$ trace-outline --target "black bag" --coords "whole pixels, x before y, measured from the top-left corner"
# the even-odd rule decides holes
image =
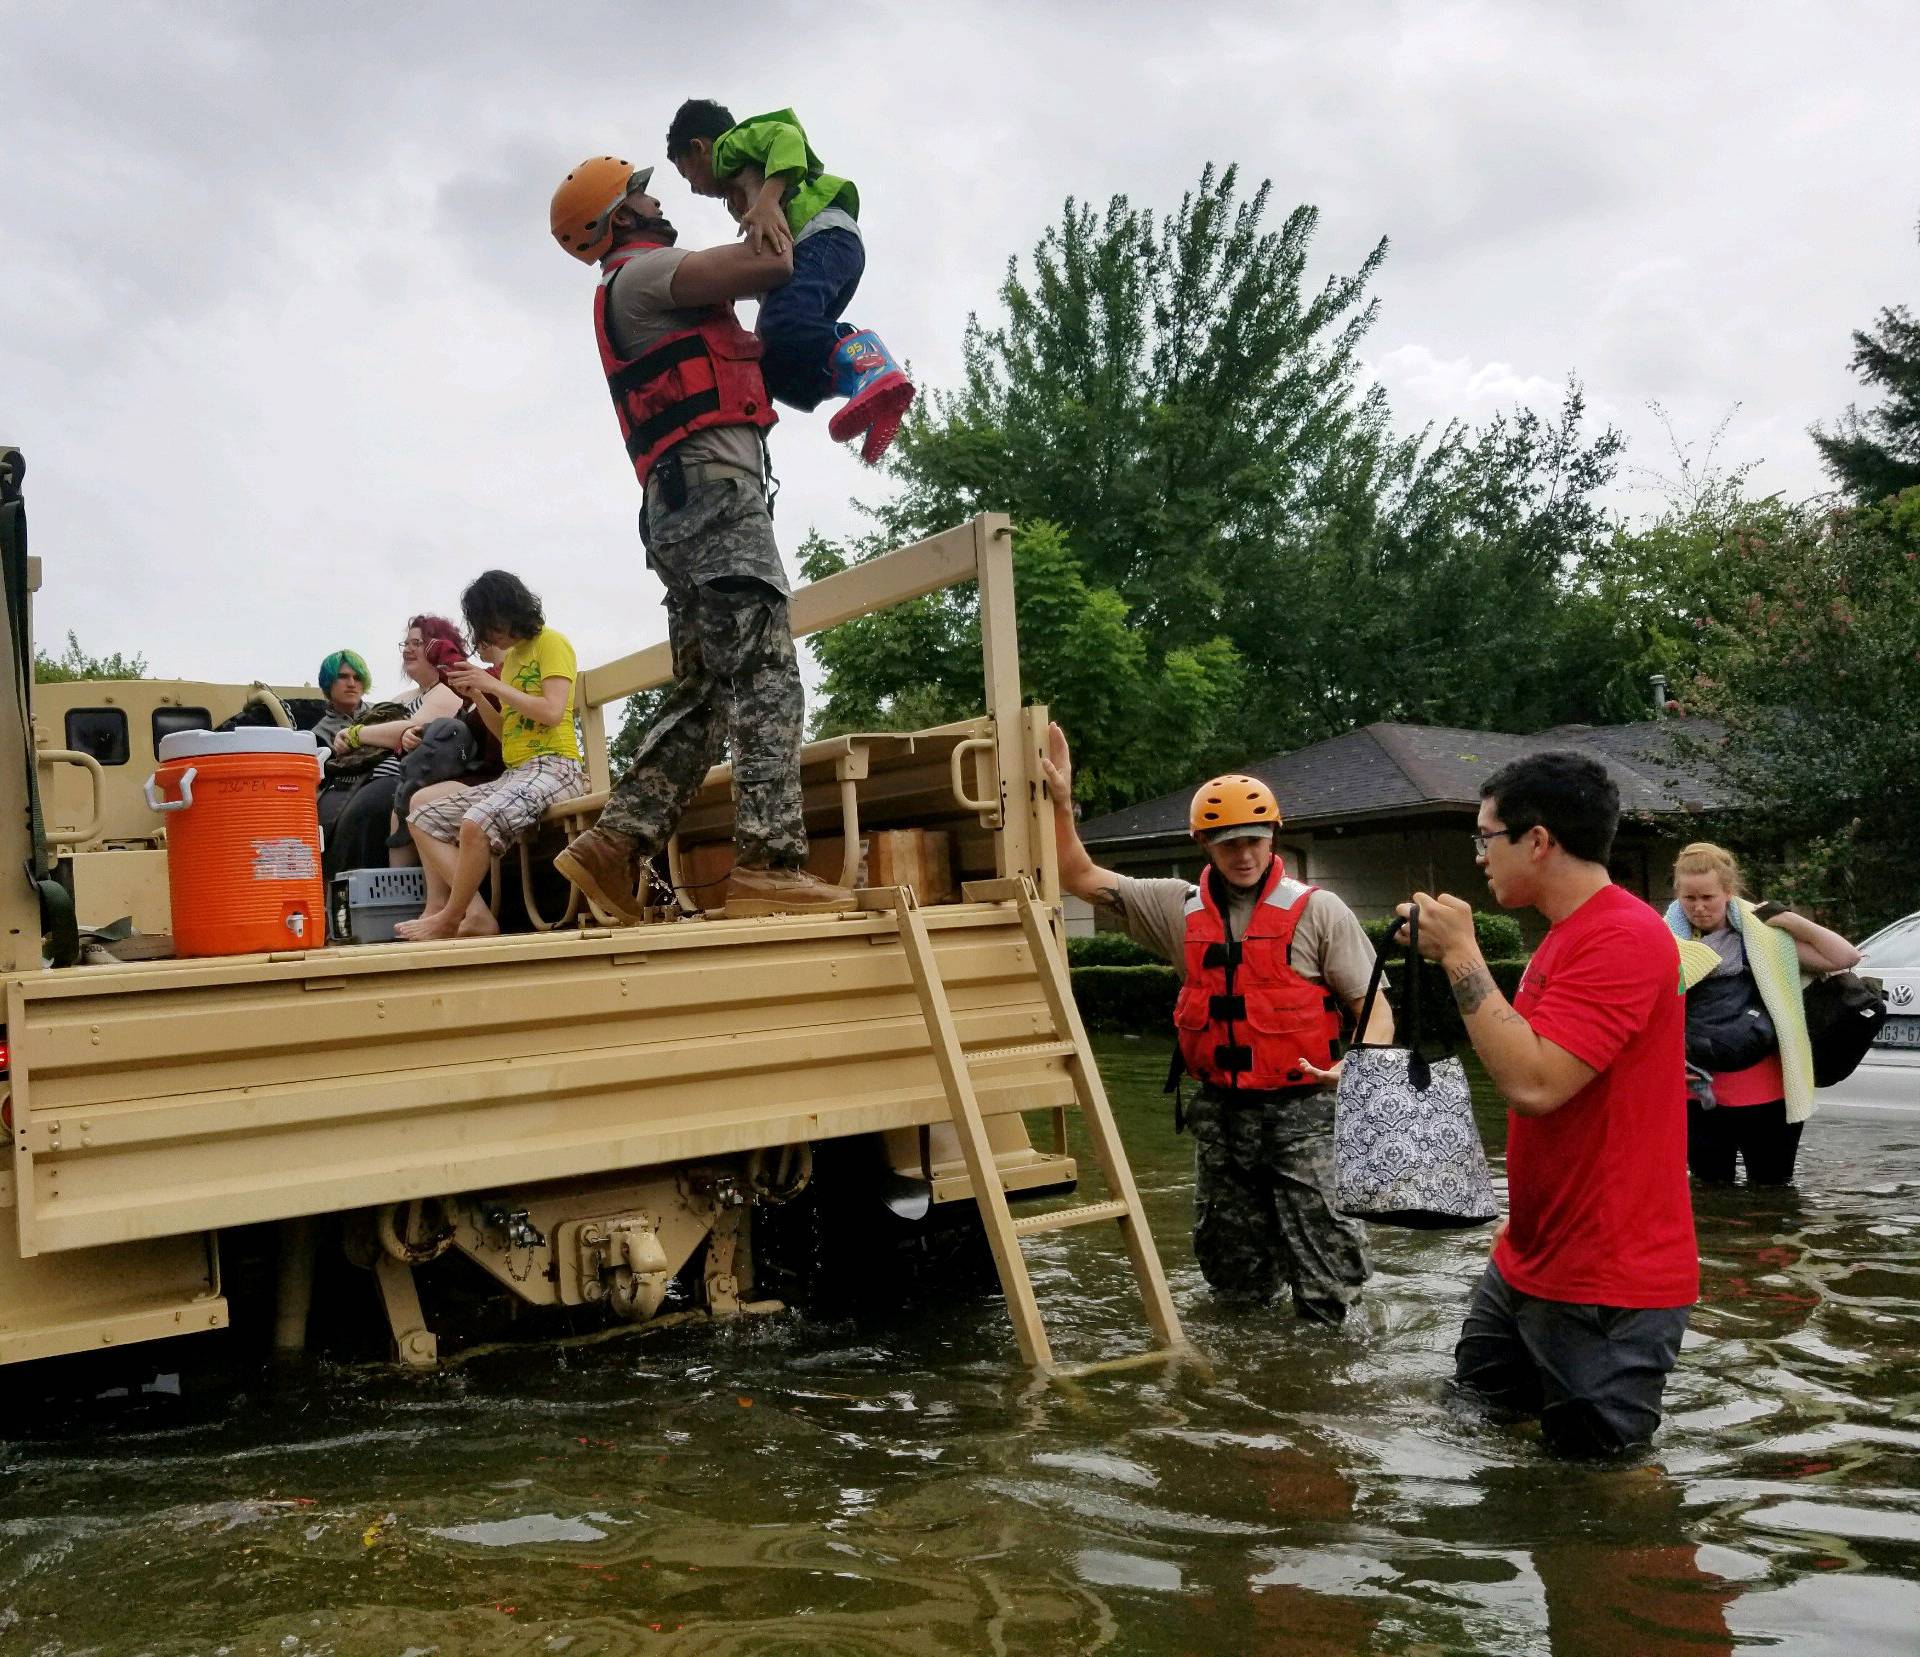
[[[1879,1034],[1889,1015],[1883,992],[1851,971],[1838,971],[1817,979],[1807,986],[1803,998],[1805,1021],[1811,1049],[1815,1087],[1832,1087],[1851,1075]]]
[[[406,824],[414,795],[421,788],[437,782],[464,780],[482,767],[481,744],[465,718],[449,716],[431,721],[421,729],[419,743],[400,758],[400,779],[391,809],[398,826],[388,837],[389,850],[410,845],[413,840]]]
[[[1758,987],[1749,969],[1734,973],[1716,973],[1695,984],[1686,994],[1686,1059],[1691,1063],[1715,1074],[1744,1070],[1762,1061],[1778,1047],[1777,1031],[1761,1000]]]

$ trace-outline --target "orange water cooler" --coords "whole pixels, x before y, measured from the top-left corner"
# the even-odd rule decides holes
[[[320,947],[327,941],[316,796],[322,754],[310,733],[276,728],[250,728],[231,732],[189,731],[163,737],[158,750],[159,768],[145,785],[148,805],[165,817],[174,950],[177,957],[201,957]]]

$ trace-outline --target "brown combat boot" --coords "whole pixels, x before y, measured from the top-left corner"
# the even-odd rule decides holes
[[[635,843],[626,836],[595,826],[578,835],[554,858],[553,867],[605,912],[615,915],[625,924],[642,924],[647,918],[640,891],[641,863]]]
[[[801,868],[759,868],[736,864],[725,890],[723,911],[726,918],[741,918],[781,914],[808,914],[850,910],[856,906],[852,890],[822,880]]]

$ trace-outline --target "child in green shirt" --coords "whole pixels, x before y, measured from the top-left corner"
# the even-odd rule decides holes
[[[801,410],[811,410],[830,395],[848,399],[828,423],[831,437],[843,443],[863,436],[862,459],[876,463],[894,438],[915,390],[876,334],[840,321],[864,273],[864,246],[857,220],[859,196],[852,182],[826,172],[791,109],[736,123],[725,107],[706,99],[683,102],[667,132],[666,155],[696,194],[726,199],[753,247],[793,245],[793,274],[785,284],[762,297],[756,328],[765,346],[762,368],[771,397]]]

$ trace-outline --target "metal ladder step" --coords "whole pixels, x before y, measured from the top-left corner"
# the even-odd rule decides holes
[[[1012,1229],[1016,1236],[1024,1237],[1050,1231],[1088,1225],[1127,1217],[1131,1211],[1126,1201],[1106,1200],[1051,1211],[1034,1215],[1017,1217],[1012,1220]]]
[[[1073,1055],[1076,1051],[1075,1045],[1071,1040],[1052,1039],[1036,1042],[967,1051],[964,1055],[970,1066]]]

